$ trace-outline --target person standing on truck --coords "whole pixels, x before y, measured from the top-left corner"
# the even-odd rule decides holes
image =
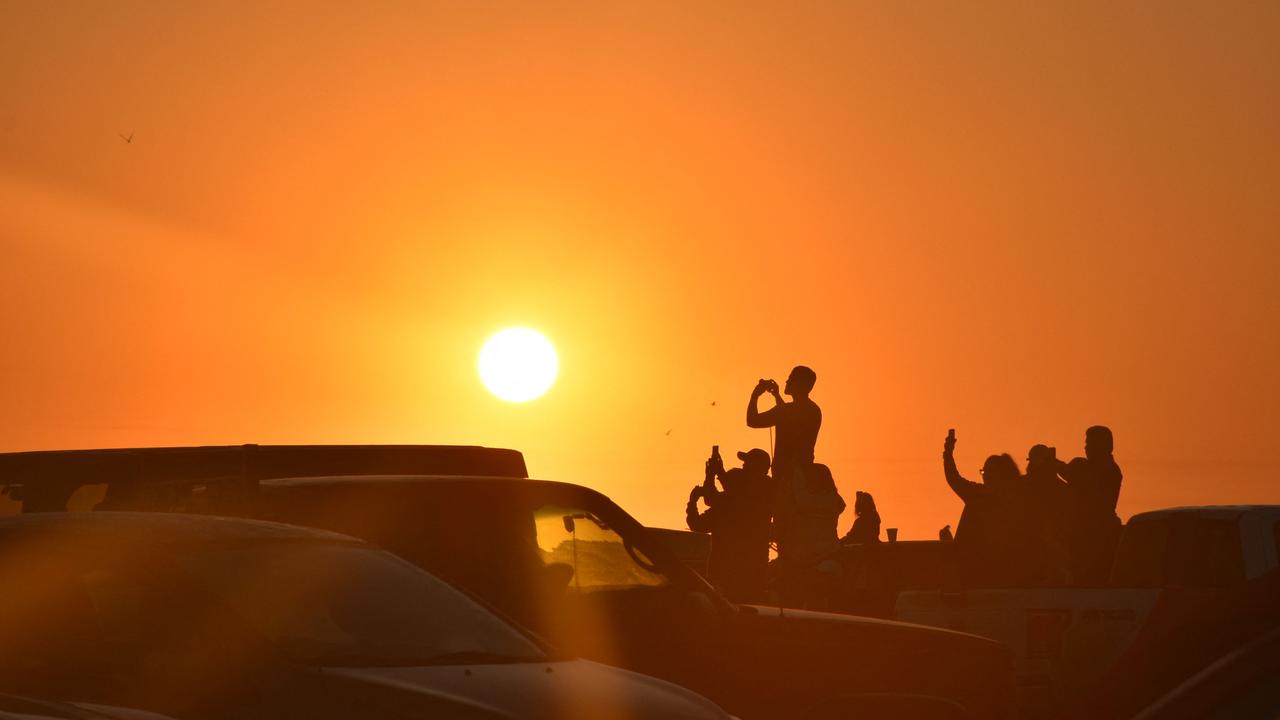
[[[746,414],[746,422],[749,428],[775,427],[777,433],[772,466],[775,478],[783,471],[813,463],[816,441],[823,417],[819,407],[809,396],[816,382],[816,372],[805,366],[796,366],[789,375],[782,392],[792,397],[791,403],[784,401],[774,380],[761,379],[752,392]],[[763,413],[758,410],[758,399],[767,392],[773,395],[775,406]]]
[[[1059,461],[1058,473],[1066,483],[1071,531],[1071,561],[1073,580],[1076,584],[1101,585],[1107,582],[1122,528],[1122,524],[1116,513],[1123,475],[1113,456],[1114,442],[1111,429],[1100,425],[1087,428],[1085,438],[1085,456],[1075,458],[1068,463]]]
[[[1069,582],[1069,534],[1067,485],[1058,477],[1058,464],[1055,448],[1042,444],[1036,444],[1028,452],[1025,478],[1023,482],[1022,497],[1027,523],[1029,549],[1035,560],[1035,570],[1040,584],[1061,585]]]
[[[737,454],[743,466],[725,471],[716,452],[707,462],[704,483],[692,489],[686,509],[686,521],[690,530],[711,534],[711,550],[708,565],[709,580],[735,602],[755,602],[764,600],[767,584],[771,509],[773,497],[769,475],[770,458],[765,450],[757,448]],[[698,509],[699,497],[709,506],[704,512]],[[715,479],[720,481],[723,491],[715,488]]]
[[[1007,454],[988,456],[981,470],[983,483],[972,482],[960,475],[954,459],[955,433],[952,429],[944,442],[943,461],[945,480],[965,504],[954,536],[963,575],[968,582],[980,586],[1016,586],[1028,584],[1026,569],[1019,550],[1025,547],[1025,516],[1020,512],[1019,491],[1022,477],[1015,461]]]
[[[816,372],[805,366],[797,366],[791,371],[781,394],[775,380],[761,379],[752,392],[746,412],[746,424],[752,428],[776,428],[776,437],[771,473],[774,480],[774,538],[778,540],[780,557],[783,552],[784,539],[792,534],[786,528],[796,514],[795,499],[805,493],[804,474],[814,462],[815,446],[822,419],[821,409],[809,396],[816,382]],[[773,396],[775,406],[764,412],[758,410],[758,400],[767,392]],[[782,392],[792,397],[791,402],[783,401]]]

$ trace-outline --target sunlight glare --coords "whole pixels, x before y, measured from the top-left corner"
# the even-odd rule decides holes
[[[479,355],[479,373],[486,388],[498,398],[512,402],[525,402],[541,396],[550,388],[556,377],[558,369],[558,359],[554,348],[548,339],[537,331],[527,328],[516,327],[503,330],[492,336],[484,345]]]

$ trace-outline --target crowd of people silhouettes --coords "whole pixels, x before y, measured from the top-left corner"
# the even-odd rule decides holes
[[[692,490],[686,510],[686,519],[691,530],[712,533],[712,545],[708,568],[709,578],[732,598],[745,601],[764,601],[770,585],[769,543],[776,543],[778,557],[773,583],[785,603],[803,605],[827,593],[840,569],[837,557],[841,544],[837,531],[838,520],[846,505],[827,466],[814,461],[814,450],[822,419],[821,408],[809,397],[817,378],[813,370],[801,365],[793,369],[781,391],[775,381],[761,379],[750,395],[745,421],[751,428],[773,428],[776,433],[773,456],[759,448],[737,454],[744,466],[726,471],[715,448],[706,464],[704,482]],[[767,393],[774,397],[774,407],[762,412],[758,407],[759,399]],[[698,509],[699,498],[707,504],[705,512]],[[715,489],[717,479],[723,489]]]
[[[1011,587],[1068,584],[1096,585],[1106,582],[1122,524],[1115,512],[1123,476],[1113,456],[1113,435],[1108,427],[1092,426],[1085,433],[1085,456],[1066,462],[1057,459],[1055,448],[1037,444],[1029,450],[1025,476],[1020,472],[1014,459],[1008,454],[989,456],[981,469],[982,483],[970,481],[959,474],[954,458],[956,439],[953,429],[944,442],[943,463],[946,482],[965,503],[955,537],[965,578],[969,583]]]
[[[775,381],[762,378],[752,390],[745,418],[750,428],[772,428],[776,433],[773,458],[761,448],[736,453],[742,466],[726,470],[716,446],[705,464],[703,481],[690,492],[685,516],[690,530],[712,534],[708,578],[734,600],[757,603],[771,597],[791,606],[826,607],[843,571],[840,557],[842,545],[866,545],[880,542],[881,518],[870,493],[856,491],[853,526],[842,539],[837,532],[838,519],[846,507],[827,465],[815,462],[815,447],[822,420],[821,408],[810,398],[817,374],[807,366],[795,366],[781,391]],[[959,473],[954,456],[956,437],[952,429],[945,440],[942,457],[945,481],[965,504],[953,538],[963,582],[973,586],[1020,587],[1105,583],[1122,526],[1115,512],[1123,476],[1113,456],[1113,437],[1109,428],[1095,425],[1085,432],[1085,455],[1066,462],[1057,459],[1055,449],[1039,443],[1029,450],[1025,475],[1009,453],[988,456],[980,471],[981,482],[969,481]],[[774,407],[762,412],[757,405],[764,394],[773,395]],[[948,525],[938,535],[944,541],[953,539]],[[777,549],[777,560],[770,565],[770,543]]]

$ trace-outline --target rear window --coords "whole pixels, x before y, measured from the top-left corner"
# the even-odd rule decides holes
[[[1226,587],[1243,581],[1245,576],[1242,545],[1238,522],[1233,519],[1209,519],[1192,517],[1182,518],[1173,526],[1166,555],[1167,584],[1195,588]]]
[[[1239,525],[1235,519],[1209,518],[1192,513],[1159,517],[1130,524],[1126,529],[1113,572],[1111,584],[1124,587],[1154,587],[1175,586],[1197,588],[1225,587],[1245,581],[1244,561]]]

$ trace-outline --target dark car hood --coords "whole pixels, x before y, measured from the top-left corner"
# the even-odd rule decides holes
[[[855,633],[861,638],[884,636],[896,643],[907,642],[920,642],[935,648],[940,647],[962,648],[967,651],[993,655],[1006,654],[1002,645],[994,640],[963,632],[899,621],[834,613],[757,605],[740,605],[740,611],[757,623],[766,626],[785,626],[799,631],[813,630],[837,643],[848,633]]]
[[[49,720],[172,720],[165,716],[137,709],[78,702],[67,702],[23,697],[4,694],[0,696],[0,719]]]
[[[656,718],[712,720],[728,717],[722,710],[705,698],[665,681],[584,660],[554,662],[428,667],[327,668],[322,671],[327,680],[343,680],[366,689],[389,691],[398,698],[397,707],[456,708],[458,715],[529,720],[572,718],[634,720]]]
[[[979,717],[1000,716],[1006,709],[1012,688],[1011,654],[998,642],[965,633],[875,618],[762,606],[740,606],[734,632],[742,652],[756,656],[755,664],[768,664],[768,682],[789,692],[815,696],[835,688],[846,694],[889,693],[937,697],[957,702]]]

